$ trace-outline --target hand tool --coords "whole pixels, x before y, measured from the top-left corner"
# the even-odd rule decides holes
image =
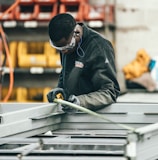
[[[109,119],[104,116],[103,116],[100,114],[86,108],[70,102],[66,101],[62,99],[55,98],[54,101],[56,103],[60,104],[64,106],[65,104],[65,106],[69,106],[70,107],[81,111],[89,114],[99,118],[105,120],[109,122],[111,122],[116,125],[122,127],[124,129],[131,130],[129,131],[135,132],[135,128],[122,124],[115,122]]]

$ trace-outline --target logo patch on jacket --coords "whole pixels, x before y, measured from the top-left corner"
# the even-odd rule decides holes
[[[79,68],[83,68],[84,66],[84,64],[83,63],[79,61],[75,61],[75,67]]]

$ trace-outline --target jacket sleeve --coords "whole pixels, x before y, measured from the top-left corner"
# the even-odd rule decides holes
[[[106,106],[112,103],[116,102],[116,100],[119,94],[120,90],[118,82],[116,76],[116,72],[114,55],[114,51],[110,42],[107,42],[103,49],[98,49],[99,48],[95,47],[96,49],[93,49],[94,53],[95,56],[92,59],[90,63],[91,63],[92,78],[91,80],[93,84],[94,88],[94,92],[88,93],[90,94],[85,94],[78,96],[79,100],[80,100],[81,106],[92,110],[96,110]]]

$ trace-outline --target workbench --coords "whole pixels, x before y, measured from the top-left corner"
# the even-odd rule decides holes
[[[1,103],[0,106],[0,160],[69,160],[103,160],[154,160],[158,159],[158,108],[157,96],[155,93],[155,100],[151,102],[151,99],[145,102],[139,102],[138,94],[132,102],[125,101],[123,97],[119,98],[117,103],[105,107],[96,112],[104,116],[117,124],[104,120],[82,112],[78,112],[74,114],[68,114],[61,111],[59,106],[55,103]],[[123,124],[135,129],[135,131],[122,128],[118,124]],[[144,95],[145,101],[149,95]],[[127,94],[125,96],[127,100]]]

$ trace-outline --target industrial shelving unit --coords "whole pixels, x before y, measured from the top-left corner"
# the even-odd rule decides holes
[[[105,28],[113,31],[114,27],[114,6],[107,4],[102,5],[90,4],[90,1],[86,0],[46,0],[48,1],[42,0],[21,0],[17,7],[5,17],[2,19],[1,23],[7,36],[9,42],[15,41],[19,42],[24,41],[28,43],[31,41],[35,42],[37,41],[44,42],[48,42],[49,39],[48,34],[48,25],[50,18],[59,13],[68,12],[74,16],[77,21],[84,21],[85,23],[99,32],[105,35]],[[56,86],[59,73],[61,68],[55,67],[56,68],[50,67],[37,66],[23,67],[19,67],[17,64],[14,68],[14,87],[48,87],[52,88]],[[7,66],[4,70],[3,87],[7,87],[9,82],[9,72]],[[107,13],[107,7],[111,7],[109,9],[109,16]],[[13,2],[8,1],[8,6]],[[7,6],[6,2],[4,2],[6,7]],[[93,13],[97,11],[99,13]],[[113,38],[110,39],[113,41]],[[106,18],[108,21],[107,23]]]

